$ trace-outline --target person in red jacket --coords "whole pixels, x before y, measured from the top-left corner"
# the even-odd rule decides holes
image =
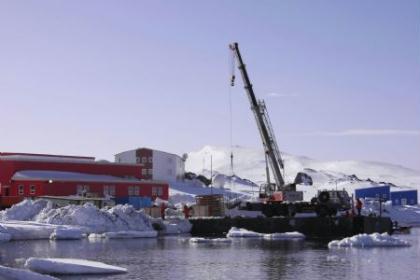
[[[190,208],[185,204],[184,203],[183,210],[185,218],[186,219],[188,219],[190,216]]]
[[[359,199],[361,198],[357,198],[356,201],[356,209],[359,217],[360,215],[361,217],[361,210],[363,205],[361,200]]]

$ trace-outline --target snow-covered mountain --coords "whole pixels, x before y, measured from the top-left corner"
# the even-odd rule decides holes
[[[385,163],[357,161],[321,161],[301,156],[296,156],[284,153],[282,154],[285,165],[285,178],[287,182],[293,182],[297,173],[304,172],[312,177],[314,185],[313,187],[305,186],[309,196],[312,195],[314,190],[321,188],[344,188],[350,191],[356,188],[377,184],[373,182],[384,182],[391,183],[399,187],[420,188],[420,171],[413,170],[402,166]],[[232,171],[230,165],[230,160],[231,148],[225,147],[206,146],[198,151],[190,152],[186,163],[186,170],[199,174],[210,175],[211,160],[212,164],[213,173],[220,177],[220,174],[228,175],[232,175]],[[266,180],[264,153],[262,149],[250,148],[235,146],[232,150],[234,157],[234,167],[233,173],[241,178],[250,180],[258,184]]]

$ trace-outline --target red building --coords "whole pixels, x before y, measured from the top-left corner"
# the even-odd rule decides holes
[[[139,164],[114,163],[97,161],[92,157],[87,157],[52,155],[13,153],[0,153],[0,207],[5,208],[19,202],[25,198],[45,195],[62,196],[90,193],[96,196],[102,197],[108,195],[118,198],[125,198],[133,196],[168,199],[168,183],[146,180],[142,175],[143,166]]]

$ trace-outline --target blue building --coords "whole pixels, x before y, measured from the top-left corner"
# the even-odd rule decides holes
[[[386,201],[390,200],[390,186],[388,185],[382,185],[378,186],[372,187],[357,189],[355,191],[355,197],[358,198],[364,198],[362,199],[369,198],[377,198],[377,199],[381,198],[383,200],[381,201]]]
[[[403,191],[397,191],[391,192],[391,195],[392,205],[417,205],[418,203],[418,197],[417,190],[405,190]]]

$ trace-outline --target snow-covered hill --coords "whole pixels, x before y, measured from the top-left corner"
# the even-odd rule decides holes
[[[297,156],[286,154],[282,154],[285,165],[285,172],[284,176],[287,182],[293,182],[297,173],[303,172],[309,175],[313,180],[313,186],[299,186],[298,189],[304,191],[304,197],[306,201],[314,196],[318,189],[330,189],[332,188],[345,189],[351,193],[356,189],[376,185],[380,182],[392,183],[397,188],[413,188],[420,189],[420,171],[413,170],[402,166],[385,163],[357,161],[321,161],[301,156]],[[235,146],[232,151],[234,156],[234,168],[233,173],[236,177],[230,180],[232,173],[230,165],[230,159],[231,149],[226,147],[205,146],[198,151],[189,153],[186,165],[186,170],[210,177],[211,158],[212,162],[214,185],[216,187],[223,187],[232,191],[247,194],[257,193],[258,189],[255,185],[249,183],[246,179],[258,184],[266,181],[264,153],[262,149],[250,148]]]
[[[413,170],[402,166],[385,163],[357,161],[321,161],[301,156],[296,156],[282,153],[285,164],[285,175],[286,181],[293,182],[297,173],[302,171],[311,175],[315,185],[326,184],[350,180],[349,176],[354,174],[360,179],[364,180],[369,179],[378,182],[388,182],[400,186],[417,188],[420,184],[420,171]],[[186,165],[186,170],[200,174],[208,174],[210,169],[210,158],[212,156],[213,170],[219,173],[231,175],[230,160],[231,149],[224,147],[205,146],[198,151],[189,153]],[[233,148],[234,162],[234,174],[257,183],[265,182],[265,163],[263,149],[249,148],[236,146]]]

